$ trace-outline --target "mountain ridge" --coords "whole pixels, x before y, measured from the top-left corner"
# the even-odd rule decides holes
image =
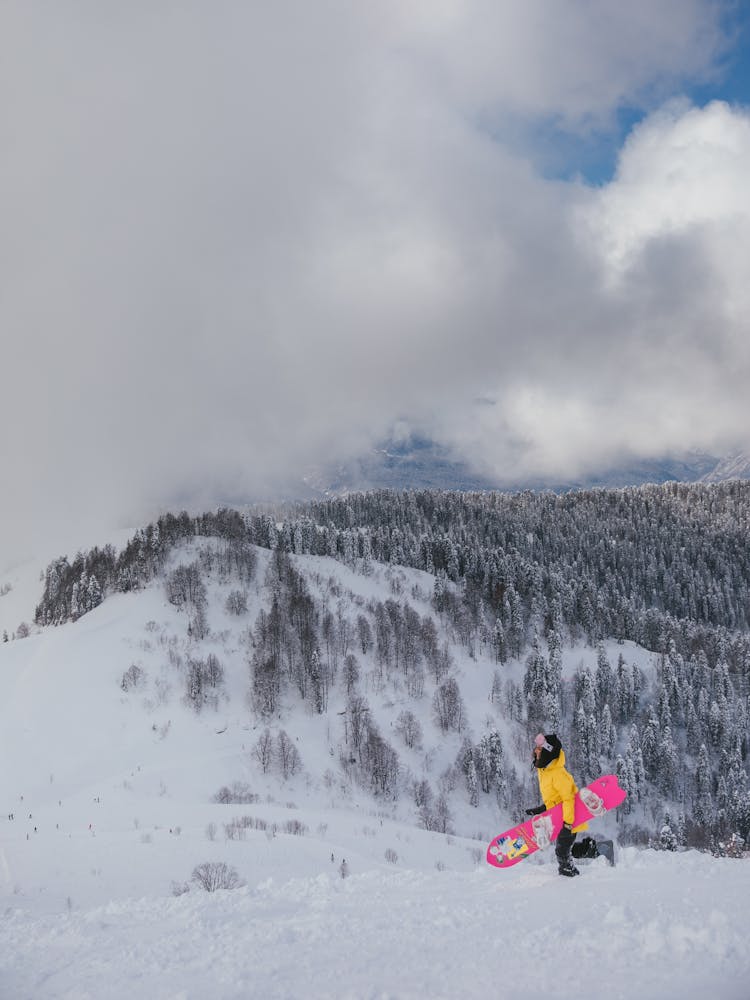
[[[563,477],[528,476],[520,480],[515,476],[490,475],[479,471],[453,450],[426,436],[412,435],[405,438],[385,441],[364,454],[348,461],[310,469],[303,478],[304,490],[319,495],[334,495],[378,489],[441,489],[465,491],[494,491],[550,490],[556,492],[594,488],[619,488],[668,482],[719,482],[735,478],[750,479],[750,452],[735,452],[722,456],[696,451],[646,459],[635,458],[623,463],[616,463],[582,475]]]

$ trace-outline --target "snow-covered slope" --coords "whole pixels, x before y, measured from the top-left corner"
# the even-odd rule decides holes
[[[569,998],[607,996],[643,1000],[746,999],[749,968],[746,927],[749,886],[745,863],[693,854],[664,856],[627,849],[613,871],[600,859],[573,882],[557,878],[550,864],[520,866],[502,873],[484,867],[471,872],[372,867],[343,881],[330,870],[302,878],[287,878],[280,867],[294,854],[294,844],[278,851],[273,865],[263,834],[235,847],[236,861],[261,853],[268,858],[268,876],[238,890],[171,898],[159,892],[140,899],[115,898],[109,905],[36,917],[21,909],[6,912],[0,925],[0,991],[7,998],[168,998],[240,1000],[247,998],[399,998],[405,1000],[535,996]],[[147,864],[148,847],[133,848],[133,864]],[[433,845],[428,857],[446,856],[443,846]]]
[[[113,596],[78,621],[0,645],[0,998],[100,998],[391,997],[510,997],[529,992],[565,997],[608,993],[625,998],[745,997],[750,969],[745,932],[750,904],[750,864],[735,860],[624,849],[614,870],[598,859],[571,882],[559,878],[549,852],[502,873],[484,864],[488,837],[514,822],[526,799],[501,811],[490,795],[472,809],[461,787],[452,794],[453,835],[419,829],[410,796],[377,801],[341,771],[344,694],[336,687],[322,715],[289,698],[270,729],[286,728],[299,749],[303,768],[286,780],[262,770],[252,751],[264,726],[250,711],[247,631],[269,599],[264,582],[270,554],[260,549],[247,615],[237,618],[223,609],[230,582],[209,576],[210,636],[198,644],[186,634],[187,616],[167,602],[162,580],[136,594]],[[294,560],[318,598],[350,614],[372,600],[402,593],[420,614],[429,613],[430,576],[383,566],[364,577],[329,559],[301,557]],[[497,725],[512,758],[516,733],[489,699],[494,665],[455,650],[455,667],[474,733]],[[440,733],[431,716],[429,685],[419,717],[425,733],[422,751],[397,745],[404,772],[435,783],[455,758],[460,736]],[[217,703],[198,714],[184,702],[186,664],[191,655],[219,657],[226,679]],[[392,724],[402,706],[417,704],[389,684],[379,688],[365,675],[362,682],[381,731],[396,745]],[[226,863],[245,885],[208,895],[189,880],[195,867],[205,862]],[[239,783],[247,802],[215,802],[220,787]],[[596,652],[583,647],[566,651],[566,671]],[[122,676],[134,664],[143,672],[138,686],[124,692]],[[534,796],[533,775],[518,775],[523,794]],[[627,644],[625,655],[646,665],[649,655]],[[31,620],[34,603],[12,609],[19,619]],[[618,832],[612,816],[596,829]],[[188,545],[172,561],[196,556]],[[27,591],[19,578],[13,601]]]
[[[702,477],[701,482],[714,483],[732,479],[750,479],[750,451],[737,452],[723,457],[711,471]]]

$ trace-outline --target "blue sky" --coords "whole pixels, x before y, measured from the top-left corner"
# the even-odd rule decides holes
[[[608,126],[583,134],[572,134],[552,121],[534,125],[533,140],[538,153],[540,169],[546,177],[567,180],[581,178],[585,183],[596,186],[608,183],[613,177],[622,145],[630,131],[668,97],[683,98],[700,107],[717,100],[750,108],[750,1],[739,0],[735,5],[728,7],[722,20],[727,40],[726,49],[714,65],[708,81],[692,78],[687,75],[676,81],[669,94],[662,92],[652,101],[636,106],[621,106],[615,110]]]

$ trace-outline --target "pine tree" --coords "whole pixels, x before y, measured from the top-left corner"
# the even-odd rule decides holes
[[[711,704],[708,716],[708,730],[709,736],[712,746],[718,748],[721,742],[722,732],[722,724],[723,718],[721,708],[715,699]]]
[[[503,765],[504,751],[502,741],[498,730],[492,729],[482,737],[476,749],[475,758],[477,764],[479,777],[482,789],[485,793],[489,793],[493,787],[499,791],[503,786]]]
[[[594,714],[587,715],[585,709],[583,701],[579,701],[574,718],[573,733],[573,743],[575,754],[576,766],[584,784],[588,784],[592,780],[601,774],[601,765],[598,754],[599,741],[597,720]]]
[[[575,679],[576,702],[582,702],[584,710],[587,716],[594,715],[597,709],[596,690],[595,684],[588,666],[583,666],[576,672]]]
[[[476,766],[473,758],[469,760],[466,772],[466,778],[470,804],[475,807],[478,805],[478,779]]]
[[[541,651],[538,635],[535,635],[532,645],[532,651],[527,659],[524,677],[524,693],[526,697],[529,724],[534,728],[542,728],[546,721],[548,686],[548,664]]]
[[[524,632],[525,632],[521,601],[515,589],[512,586],[508,588],[507,597],[509,608],[509,622],[507,630],[507,639],[512,655],[517,657],[521,655],[524,642]]]
[[[673,852],[679,850],[679,842],[678,837],[674,829],[670,814],[666,813],[661,827],[657,846],[662,850]]]
[[[659,721],[655,714],[653,706],[649,706],[649,715],[641,737],[641,749],[646,775],[649,779],[654,780],[658,769],[658,756],[661,739],[661,733]]]
[[[601,717],[601,722],[599,728],[599,753],[608,760],[611,760],[614,754],[617,741],[617,734],[615,726],[612,720],[609,704],[605,702]]]
[[[698,824],[705,825],[709,824],[712,816],[713,807],[712,798],[712,781],[709,757],[706,746],[704,742],[700,747],[697,760],[695,775],[695,792],[693,808],[695,820]]]
[[[672,712],[668,692],[664,684],[660,682],[658,690],[658,713],[660,726],[662,730],[672,726]]]
[[[496,705],[500,704],[502,693],[503,682],[499,671],[495,670],[493,674],[493,680],[490,695],[490,700],[492,704]]]
[[[673,796],[677,790],[676,784],[679,771],[679,760],[676,747],[672,737],[671,729],[667,727],[664,731],[658,746],[658,764],[656,774],[656,780],[661,793],[668,797]]]
[[[603,643],[600,643],[597,648],[597,665],[595,682],[597,703],[600,709],[609,702],[613,692],[614,681],[614,677]]]
[[[704,741],[704,736],[695,707],[691,700],[688,704],[686,715],[686,731],[687,743],[689,747],[700,746]]]
[[[632,775],[632,770],[622,755],[618,755],[615,764],[615,772],[617,776],[619,785],[627,794],[626,798],[619,808],[625,815],[631,811],[634,803],[635,794],[634,783]]]
[[[494,654],[496,661],[504,663],[506,659],[506,652],[505,631],[501,620],[497,617],[493,631],[493,642]]]

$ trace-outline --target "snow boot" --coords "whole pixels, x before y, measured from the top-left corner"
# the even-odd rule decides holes
[[[559,874],[570,877],[580,874],[579,871],[571,861],[571,849],[574,845],[575,841],[575,835],[568,827],[563,826],[556,843],[555,851],[558,862],[558,868]]]
[[[572,862],[568,857],[568,859],[559,863],[558,870],[560,875],[568,877],[574,877],[580,874],[579,870]]]

